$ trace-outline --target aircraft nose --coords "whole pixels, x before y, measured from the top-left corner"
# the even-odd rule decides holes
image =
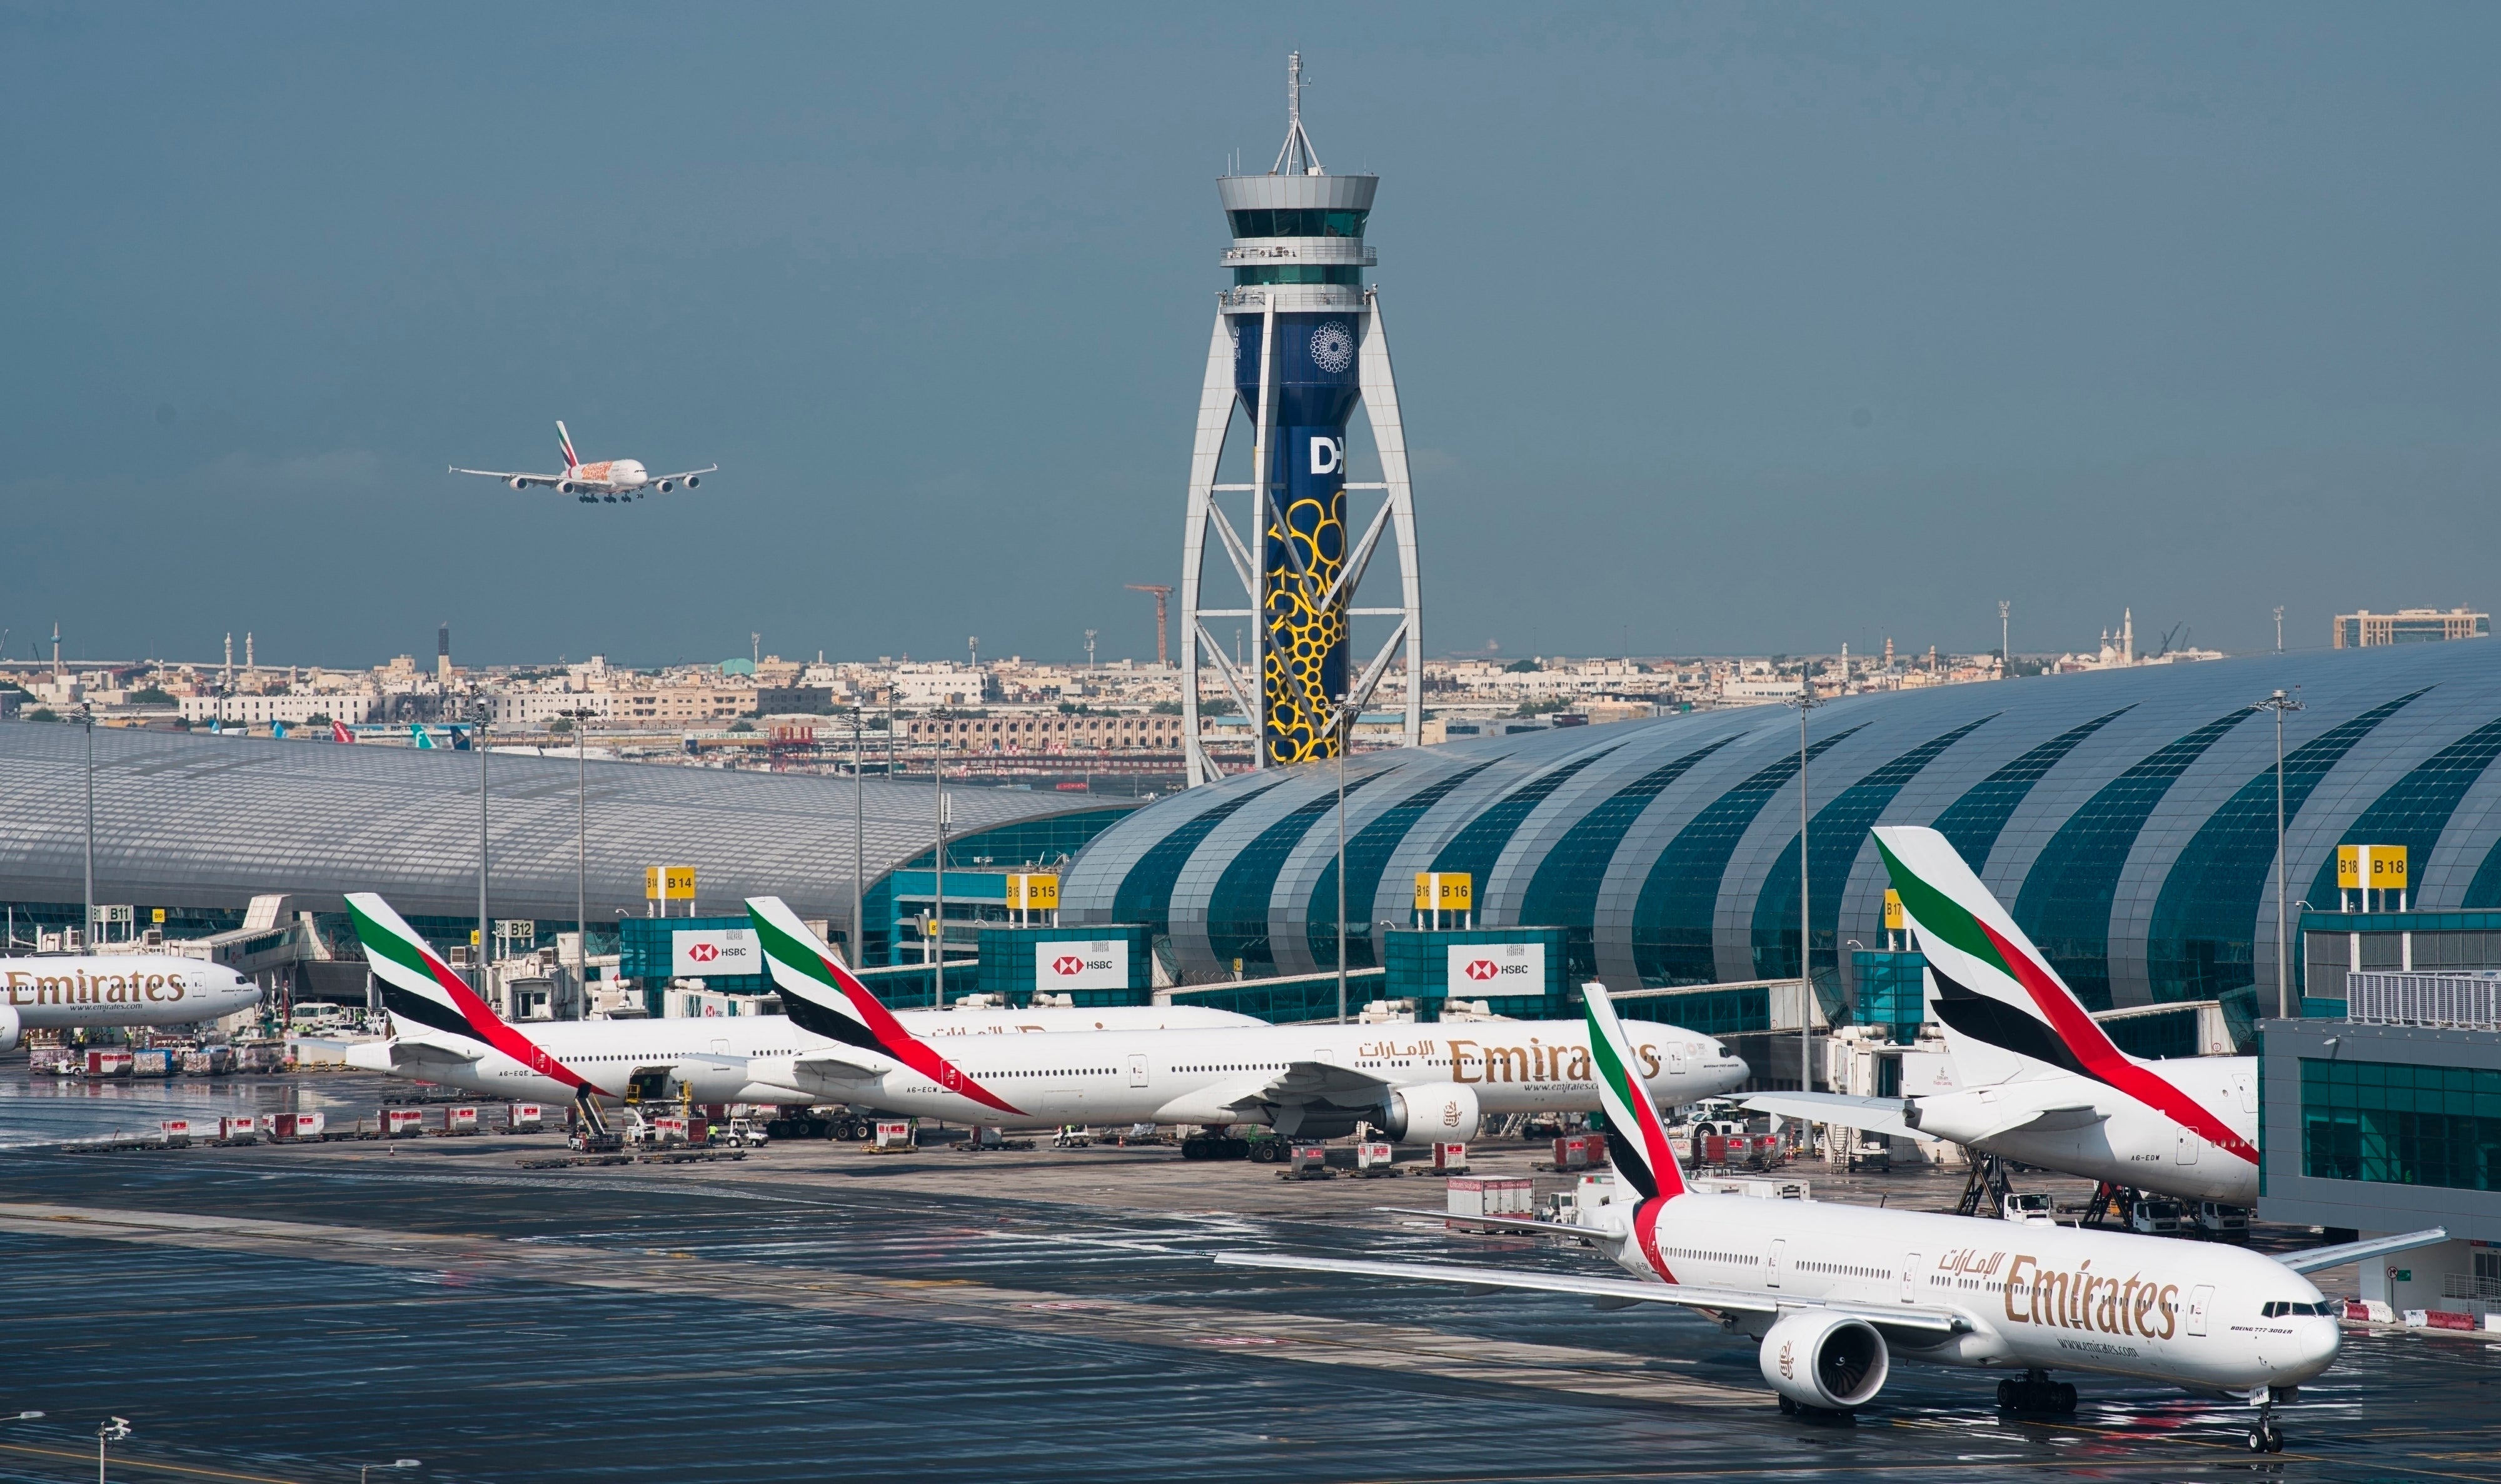
[[[2322,1318],[2310,1319],[2298,1338],[2299,1354],[2298,1369],[2304,1379],[2328,1369],[2340,1353],[2343,1336],[2341,1326],[2335,1318]]]

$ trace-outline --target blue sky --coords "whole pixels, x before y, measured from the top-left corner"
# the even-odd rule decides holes
[[[1175,580],[1190,427],[1224,236],[1211,182],[1232,149],[1263,169],[1283,132],[1283,54],[1305,51],[1308,124],[1328,166],[1384,176],[1371,234],[1416,455],[1430,650],[1754,652],[1994,644],[1997,599],[2014,599],[2017,649],[2083,646],[2132,604],[2141,637],[2183,623],[2199,644],[2260,647],[2282,603],[2291,644],[2321,645],[2338,608],[2494,602],[2495,200],[2501,12],[2466,6],[1653,7],[1,7],[0,495],[14,559],[0,604],[13,654],[57,618],[73,653],[211,657],[229,629],[280,663],[364,663],[425,646],[447,617],[464,660],[721,658],[763,641],[784,654],[995,654],[1152,656],[1151,603],[1122,583]],[[724,466],[700,493],[613,510],[447,476],[445,465],[550,468],[559,415],[587,455]]]

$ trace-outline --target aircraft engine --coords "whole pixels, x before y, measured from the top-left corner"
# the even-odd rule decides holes
[[[687,488],[691,490],[699,486],[700,478],[696,476],[688,475],[684,481]]]
[[[559,481],[556,485],[557,492],[565,494],[572,494],[576,492],[577,487],[572,481]]]
[[[16,1006],[0,1003],[0,1051],[15,1051],[18,1046],[22,1037],[22,1018]]]
[[[521,478],[516,477],[505,481],[512,490],[520,491],[525,490],[527,486],[527,481]]]
[[[671,493],[674,487],[673,481],[664,479],[657,482],[656,489],[661,493]]]
[[[1881,1335],[1866,1321],[1835,1313],[1811,1309],[1791,1312],[1773,1325],[1761,1342],[1757,1361],[1763,1378],[1789,1403],[1828,1411],[1849,1411],[1873,1400],[1890,1373],[1888,1349]]]
[[[1474,1087],[1446,1082],[1419,1085],[1393,1091],[1384,1103],[1384,1128],[1393,1139],[1438,1142],[1466,1142],[1476,1138],[1482,1121],[1481,1106]]]

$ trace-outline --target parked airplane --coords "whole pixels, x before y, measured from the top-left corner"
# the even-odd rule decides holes
[[[227,968],[185,956],[105,954],[0,958],[0,985],[6,985],[5,1003],[0,1003],[0,1050],[16,1050],[26,1029],[183,1025],[219,1018],[259,1003],[259,986]]]
[[[1694,1307],[1760,1343],[1757,1368],[1785,1411],[1849,1412],[1871,1402],[1887,1381],[1892,1351],[1945,1366],[2020,1370],[1998,1384],[2001,1409],[2074,1411],[2075,1387],[2048,1380],[2051,1369],[2122,1375],[2245,1398],[2260,1409],[2247,1440],[2251,1452],[2282,1451],[2272,1409],[2334,1362],[2342,1339],[2333,1305],[2301,1274],[2447,1239],[2441,1229],[2274,1257],[2235,1247],[2045,1224],[1983,1223],[1955,1216],[1688,1190],[1650,1091],[1629,1072],[1635,1053],[1603,987],[1586,990],[1586,1010],[1617,1180],[1630,1192],[1586,1213],[1586,1224],[1500,1219],[1501,1227],[1581,1237],[1638,1276],[1629,1280],[1491,1267],[1309,1258],[1267,1252],[1223,1252],[1219,1264],[1584,1295],[1606,1308],[1651,1301]]]
[[[1153,1019],[1153,1026],[1054,1036],[950,1039],[939,1033],[956,1011],[918,1016],[889,1012],[779,898],[749,901],[786,1016],[648,1022],[575,1022],[517,1029],[503,1022],[377,896],[351,893],[347,900],[396,1029],[392,1041],[350,1048],[350,1063],[521,1098],[674,1096],[683,1086],[698,1101],[848,1105],[994,1127],[1035,1127],[1066,1122],[1264,1123],[1288,1136],[1337,1137],[1365,1120],[1399,1138],[1466,1141],[1489,1113],[1584,1110],[1596,1105],[1586,1046],[1578,1022],[1490,1022],[1459,1039],[1432,1026],[1179,1027],[1172,1007],[1133,1007],[1126,1019]],[[1644,1067],[1661,1092],[1682,1103],[1722,1091],[1748,1076],[1745,1064],[1705,1036],[1663,1024],[1645,1028]],[[1055,1012],[1110,1019],[1109,1009]]]
[[[638,459],[620,459],[583,463],[578,457],[562,420],[556,422],[566,473],[558,475],[476,470],[454,467],[449,472],[498,478],[518,492],[534,485],[550,486],[560,493],[576,495],[582,503],[617,503],[641,498],[648,492],[671,493],[681,482],[690,491],[699,485],[701,476],[717,472],[717,466],[653,477]]]
[[[1942,1026],[1959,1088],[1950,1092],[1891,1100],[1811,1093],[1755,1094],[1742,1101],[1752,1109],[1872,1131],[1948,1140],[1981,1152],[2148,1192],[2242,1207],[2255,1205],[2258,1183],[2256,1058],[2216,1057],[2145,1060],[2123,1054],[1940,833],[1923,827],[1883,826],[1874,831],[1881,855],[1929,966],[1924,992],[1930,1016]]]
[[[1074,1040],[984,1043],[960,1065],[905,1029],[780,899],[758,898],[747,903],[788,1014],[834,1044],[803,1055],[751,1062],[757,1081],[792,1090],[789,1101],[851,1104],[981,1125],[1022,1126],[1073,1121],[1185,1124],[1213,1128],[1262,1123],[1288,1137],[1335,1138],[1368,1122],[1393,1138],[1465,1142],[1490,1114],[1584,1111],[1595,1107],[1597,1088],[1584,1029],[1578,1021],[1505,1021],[1455,1024],[1300,1025],[1217,1031],[1107,1032]],[[1637,1054],[1643,1075],[1659,1095],[1683,1104],[1733,1088],[1751,1075],[1746,1064],[1709,1037],[1673,1025],[1645,1023]]]
[[[585,1087],[597,1094],[674,1098],[684,1087],[702,1102],[789,1102],[787,1090],[750,1086],[748,1059],[759,1055],[797,1056],[826,1043],[788,1016],[558,1022],[531,1025],[525,1033],[502,1021],[377,894],[348,896],[350,913],[391,1017],[393,1036],[385,1041],[351,1043],[344,1055],[351,1066],[500,1096],[569,1100]],[[904,1012],[898,1018],[917,1036],[943,1041],[958,1037],[1089,1031],[1264,1026],[1252,1017],[1193,1006]]]

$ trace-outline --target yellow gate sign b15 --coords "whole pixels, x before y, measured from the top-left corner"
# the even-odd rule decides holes
[[[2337,875],[2339,890],[2407,890],[2409,885],[2408,847],[2401,845],[2339,845],[2337,856]]]
[[[1059,905],[1059,877],[1056,874],[1012,873],[1006,876],[1006,907],[1011,910],[1055,910]]]
[[[646,869],[646,898],[651,901],[693,901],[696,895],[696,870],[691,866],[655,867]]]
[[[1414,908],[1418,911],[1472,911],[1472,874],[1465,873],[1419,872],[1415,874]]]

